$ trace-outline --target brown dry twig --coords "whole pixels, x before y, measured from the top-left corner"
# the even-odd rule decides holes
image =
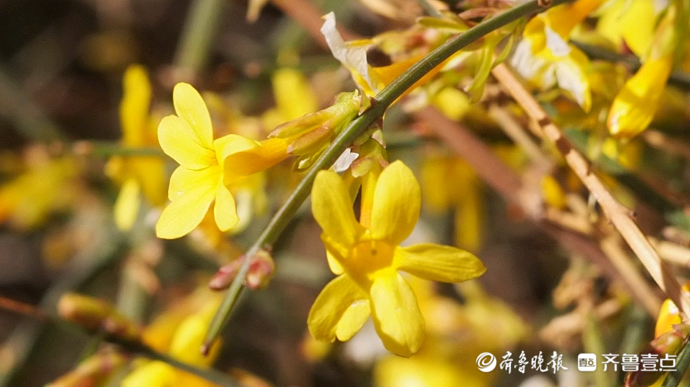
[[[590,164],[584,156],[577,151],[556,125],[534,97],[517,78],[505,64],[500,64],[491,72],[494,76],[525,111],[531,119],[539,124],[545,136],[553,142],[571,168],[596,199],[610,221],[640,260],[656,283],[679,308],[686,320],[690,315],[690,300],[682,295],[681,286],[671,272],[647,238],[642,232],[630,215],[630,211],[616,200],[593,171]]]

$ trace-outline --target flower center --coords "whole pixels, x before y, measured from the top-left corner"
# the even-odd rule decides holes
[[[370,240],[366,240],[357,244],[354,249],[350,258],[353,270],[363,278],[372,279],[373,275],[380,270],[392,266],[394,247],[382,241]]]

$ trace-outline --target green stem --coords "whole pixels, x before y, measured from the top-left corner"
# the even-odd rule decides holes
[[[422,77],[458,51],[489,33],[520,18],[572,0],[554,0],[548,7],[539,5],[537,0],[531,0],[494,17],[482,22],[438,47],[421,60],[412,66],[375,96],[369,109],[350,123],[336,138],[323,154],[308,171],[283,206],[274,216],[266,228],[247,252],[246,257],[252,257],[262,248],[270,246],[277,238],[309,195],[316,174],[321,170],[329,168],[348,146],[374,123],[381,118],[389,106]],[[248,271],[251,260],[246,258],[210,325],[207,333],[203,350],[207,350],[220,333],[227,320],[243,289],[243,283]]]
[[[195,0],[192,4],[189,14],[186,21],[179,46],[174,61],[175,65],[186,74],[194,75],[198,73],[206,65],[213,43],[215,42],[228,1],[226,0]]]
[[[140,156],[145,156],[166,157],[165,153],[158,147],[136,147],[124,146],[121,144],[116,142],[98,141],[80,141],[72,144],[72,152],[81,155],[91,155],[100,157],[121,156],[129,157]]]
[[[661,387],[677,387],[681,381],[687,370],[690,363],[690,345],[688,345],[690,340],[686,340],[677,358],[676,366],[676,370],[669,373]]]
[[[212,368],[202,369],[177,360],[167,355],[160,353],[145,345],[140,343],[120,342],[114,339],[105,339],[120,346],[122,349],[131,354],[166,363],[176,368],[195,375],[206,380],[221,386],[228,387],[240,387],[240,384],[225,374]]]
[[[435,17],[442,17],[442,14],[430,3],[426,0],[417,0],[417,2],[428,15]]]

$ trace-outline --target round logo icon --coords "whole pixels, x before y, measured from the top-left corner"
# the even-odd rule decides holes
[[[495,357],[492,353],[484,352],[479,355],[476,360],[477,366],[480,371],[487,373],[492,371],[495,369],[497,362]]]

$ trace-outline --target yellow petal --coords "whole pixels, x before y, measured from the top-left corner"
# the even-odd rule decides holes
[[[645,62],[635,75],[628,80],[617,95],[611,107],[607,122],[610,133],[614,136],[620,138],[630,138],[644,131],[652,120],[656,111],[672,67],[672,56],[668,55],[658,59],[650,59]]]
[[[244,150],[237,144],[234,150],[229,150],[230,146],[225,146],[223,149],[225,156],[224,163],[226,174],[226,183],[267,169],[288,157],[286,140],[278,138],[272,138],[259,142],[253,141],[254,145],[250,147],[245,141]]]
[[[217,343],[213,345],[209,355],[205,356],[201,353],[200,349],[203,343],[210,321],[202,314],[194,314],[185,319],[176,330],[169,349],[169,354],[176,359],[191,365],[203,367],[208,367],[216,360],[221,346]]]
[[[486,269],[480,260],[475,256],[469,252],[454,247],[427,243],[403,248],[398,246],[395,251],[394,262],[396,269],[401,270],[422,278],[435,281],[448,282],[458,282],[467,280],[478,277],[484,273]]]
[[[397,273],[393,271],[375,279],[370,291],[372,306],[372,315],[376,330],[386,349],[400,356],[410,356],[418,351],[424,340],[425,322],[418,306],[414,292],[406,281]]]
[[[335,256],[327,249],[326,253],[328,265],[330,269],[334,274],[339,275],[343,273],[344,269]]]
[[[339,322],[350,306],[357,300],[365,299],[367,296],[351,278],[345,274],[337,277],[326,285],[314,302],[310,311],[308,318],[308,328],[313,337],[319,340],[331,342],[335,340]],[[361,311],[353,312],[354,313],[361,313]],[[351,328],[352,324],[347,326]],[[344,331],[349,329],[343,328]]]
[[[228,156],[253,149],[259,147],[259,142],[256,141],[237,134],[229,134],[215,140],[213,144],[217,157],[218,163],[221,165]]]
[[[140,65],[132,65],[127,68],[123,77],[123,97],[120,106],[120,118],[124,143],[130,146],[141,146],[145,145],[145,135],[144,131],[147,129],[149,116],[149,108],[151,97],[151,88],[149,82],[147,73],[144,67]]]
[[[202,146],[206,148],[212,149],[213,137],[213,131],[212,124],[209,112],[202,97],[194,87],[186,83],[179,83],[174,87],[173,94],[173,102],[177,116],[186,121],[193,130],[195,140]]]
[[[290,121],[309,113],[316,111],[318,107],[317,99],[310,87],[308,81],[301,71],[293,68],[282,68],[275,71],[272,77],[273,92],[275,97],[277,106],[283,117],[283,121]]]
[[[657,12],[655,12],[654,0],[637,0],[633,1],[623,0],[618,0],[612,4],[597,22],[597,32],[611,41],[618,46],[624,41],[634,54],[639,57],[646,55],[653,41]]]
[[[162,387],[174,385],[176,373],[173,367],[165,363],[158,361],[153,361],[137,368],[124,379],[121,384],[122,387]]]
[[[383,170],[376,185],[374,196],[371,219],[371,234],[373,239],[388,241],[392,245],[396,245],[403,241],[412,231],[419,217],[421,204],[421,194],[419,185],[412,172],[407,166],[400,161],[395,161]]]
[[[355,219],[352,207],[352,202],[347,189],[343,181],[336,173],[329,171],[320,171],[317,175],[315,179],[312,191],[312,212],[314,217],[325,233],[333,243],[348,250],[353,246],[363,232],[363,229]]]
[[[221,179],[221,174],[219,166],[214,166],[199,170],[191,170],[181,166],[176,169],[171,176],[168,192],[168,196],[169,200],[173,201],[192,192],[204,191],[214,191]]]
[[[142,193],[149,203],[155,206],[161,206],[166,203],[167,195],[167,175],[165,172],[165,161],[158,157],[139,157],[132,158],[128,164],[132,173],[140,184]]]
[[[196,137],[193,130],[186,121],[176,116],[168,116],[163,118],[158,128],[158,136],[160,145],[164,152],[171,157],[181,165],[190,169],[201,169],[217,163],[215,155],[212,147],[206,147],[201,145]]]
[[[189,183],[189,180],[184,182],[180,181],[173,184],[173,180],[171,177],[171,189],[178,187],[183,187],[171,194],[172,201],[163,211],[156,225],[156,233],[159,238],[168,239],[173,239],[181,237],[192,231],[202,220],[209,208],[216,195],[216,184],[210,186],[206,184],[188,189],[183,184]],[[177,174],[179,180],[179,176],[199,171],[190,171],[180,167],[174,172],[173,177]],[[207,181],[204,179],[198,179],[202,181]]]
[[[345,312],[338,323],[336,331],[336,336],[339,341],[347,341],[355,335],[362,327],[370,315],[370,302],[367,298],[354,301]]]
[[[235,226],[239,220],[235,201],[231,193],[223,183],[219,183],[217,190],[216,199],[214,207],[214,215],[216,223],[221,231],[226,232]]]
[[[116,226],[122,231],[126,231],[130,230],[138,214],[141,200],[140,191],[140,187],[136,179],[128,179],[121,188],[117,199],[114,206],[114,218]]]

